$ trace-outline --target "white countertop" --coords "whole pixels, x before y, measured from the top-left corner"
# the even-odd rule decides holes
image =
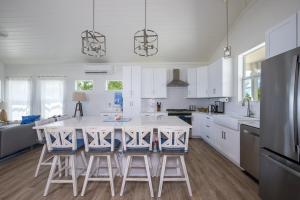
[[[104,118],[92,116],[94,117],[92,117],[86,116],[88,117],[82,117],[81,119],[75,118],[73,118],[48,124],[40,126],[33,128],[39,128],[60,127],[68,127],[78,129],[91,126],[112,126],[117,129],[124,127],[139,126],[157,128],[165,126],[191,128],[192,126],[175,116],[171,116],[151,117],[143,117],[145,116],[136,117],[132,118],[129,122],[103,122]]]
[[[260,122],[258,121],[247,121],[240,123],[243,124],[257,128],[260,128]]]

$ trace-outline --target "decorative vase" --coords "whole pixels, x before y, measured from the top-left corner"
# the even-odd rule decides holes
[[[0,121],[8,122],[6,121],[8,121],[7,116],[7,114],[5,110],[3,108],[0,113]]]

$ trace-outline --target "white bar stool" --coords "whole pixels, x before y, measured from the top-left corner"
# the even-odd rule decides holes
[[[47,145],[48,151],[54,156],[51,167],[49,175],[43,196],[47,196],[50,184],[55,183],[72,183],[73,187],[73,195],[77,197],[77,186],[76,163],[76,154],[81,150],[79,149],[85,145],[83,139],[77,139],[76,132],[75,128],[45,128],[45,134]],[[71,174],[72,178],[71,180],[66,180],[54,179],[57,175],[61,176],[61,173],[64,169],[67,173],[67,171],[71,170]],[[61,157],[68,158],[69,164],[65,163],[64,168],[59,167],[58,171],[56,173],[57,163],[60,163]],[[86,168],[86,162],[83,150],[81,152],[81,158]]]
[[[37,166],[34,177],[37,177],[41,166],[51,166],[52,161],[51,163],[50,161],[53,157],[54,156],[50,156],[46,157],[47,153],[48,153],[47,148],[46,141],[44,133],[44,129],[36,129],[38,139],[39,143],[43,145],[42,149]],[[34,122],[36,127],[44,125],[50,123],[55,122],[55,119],[53,118],[49,118],[51,119],[46,119]]]
[[[154,197],[152,182],[150,170],[151,160],[149,162],[149,155],[152,151],[153,133],[153,128],[135,127],[127,127],[122,129],[122,140],[123,150],[125,154],[126,158],[126,165],[121,188],[120,196],[123,196],[126,181],[141,181],[148,182],[149,186],[150,192],[151,197]],[[129,168],[131,167],[131,164],[134,157],[141,157],[144,159],[146,171],[146,178],[144,177],[128,177]]]
[[[188,151],[189,129],[190,128],[174,127],[160,127],[158,130],[159,150],[162,157],[162,164],[161,169],[159,186],[158,193],[158,199],[159,197],[160,199],[164,180],[165,181],[182,181],[186,182],[188,190],[190,196],[192,196],[192,192],[188,174],[184,158],[184,154]],[[181,168],[183,172],[183,177],[165,177],[165,175],[167,164],[167,159],[170,157],[180,158]]]
[[[88,127],[83,130],[84,140],[85,146],[85,150],[90,156],[87,169],[82,191],[80,196],[84,196],[88,181],[109,181],[111,189],[111,195],[115,197],[114,184],[114,178],[111,159],[113,154],[115,161],[118,170],[120,174],[121,172],[119,161],[116,152],[119,148],[121,144],[120,140],[115,139],[115,133],[113,127]],[[105,157],[107,161],[108,171],[109,177],[90,177],[92,173],[91,173],[93,168],[93,164],[95,157]]]

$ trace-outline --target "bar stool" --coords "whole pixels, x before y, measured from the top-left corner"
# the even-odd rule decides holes
[[[76,164],[76,154],[81,150],[79,149],[85,145],[83,139],[77,139],[76,132],[75,128],[45,128],[45,134],[47,145],[48,151],[54,156],[51,167],[46,186],[44,192],[43,196],[47,196],[50,184],[55,183],[72,183],[73,187],[73,195],[77,197],[77,187]],[[71,180],[66,180],[54,179],[57,175],[61,173],[64,169],[66,173],[70,169],[72,178]],[[59,168],[57,173],[56,171],[57,165],[60,161],[62,157],[68,158],[69,164],[65,163],[64,168]],[[83,151],[81,151],[81,158],[85,167],[86,167],[86,162]]]
[[[47,152],[48,154],[47,148],[46,141],[44,133],[44,129],[43,128],[40,128],[36,129],[38,140],[39,143],[43,145],[42,149],[37,166],[34,177],[37,177],[41,166],[51,166],[52,161],[51,163],[50,160],[54,157],[52,156],[48,156],[46,159]],[[55,122],[55,119],[53,118],[49,118],[51,119],[47,119],[38,121],[35,122],[35,127],[41,126],[50,123]]]
[[[160,199],[164,180],[165,181],[182,181],[186,182],[188,190],[190,196],[192,196],[192,192],[191,188],[188,174],[184,158],[184,154],[188,151],[189,129],[190,128],[174,127],[161,127],[159,128],[158,128],[159,150],[162,157],[162,164],[161,169],[159,186],[158,193],[158,199],[159,197]],[[165,174],[167,165],[167,160],[169,157],[178,158],[180,159],[180,161],[183,173],[183,177],[165,177]]]
[[[122,129],[122,138],[123,150],[125,154],[126,158],[126,165],[121,188],[120,196],[123,196],[126,181],[143,181],[148,182],[149,186],[150,192],[151,197],[154,197],[150,168],[151,160],[149,163],[149,155],[152,151],[153,133],[153,128],[135,127],[127,127]],[[146,171],[146,178],[144,177],[128,177],[129,168],[131,168],[131,164],[134,157],[141,157],[144,159]]]
[[[110,181],[111,192],[112,196],[115,196],[114,187],[114,183],[113,181],[114,177],[112,169],[112,164],[111,160],[113,155],[115,160],[118,171],[121,173],[120,165],[117,156],[116,152],[119,148],[121,144],[120,140],[115,139],[115,133],[113,127],[86,127],[83,132],[85,146],[85,150],[90,156],[84,182],[82,191],[80,196],[84,196],[88,181]],[[93,168],[93,164],[95,157],[105,157],[107,161],[108,171],[109,177],[90,177]]]

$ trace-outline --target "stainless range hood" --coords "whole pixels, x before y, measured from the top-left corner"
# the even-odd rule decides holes
[[[180,70],[178,69],[173,69],[173,80],[167,84],[167,87],[187,87],[189,84],[188,83],[181,80],[180,79]]]

